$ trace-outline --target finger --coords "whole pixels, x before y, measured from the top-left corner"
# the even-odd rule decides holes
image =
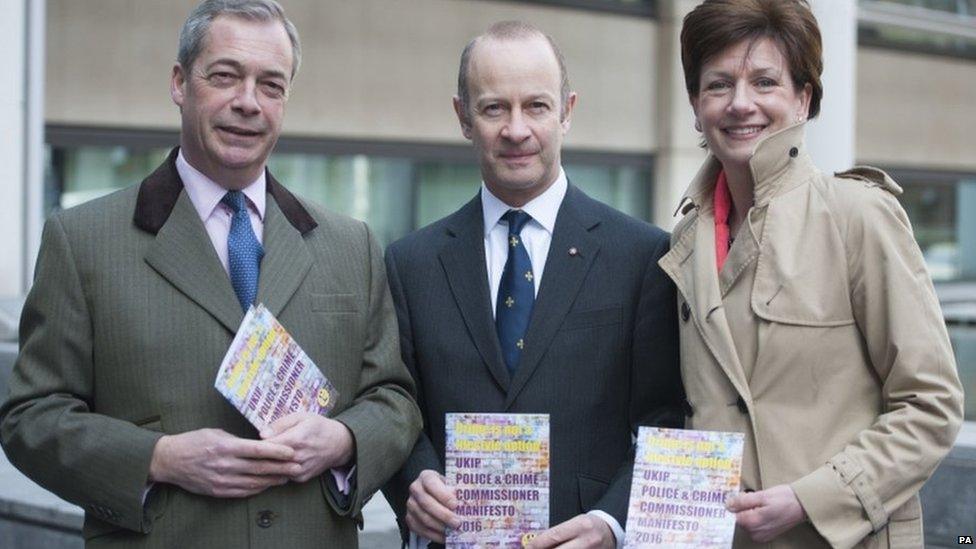
[[[560,545],[573,537],[574,526],[572,520],[561,523],[543,532],[531,541],[529,546],[533,549],[546,549],[560,546]]]
[[[446,483],[443,476],[433,471],[423,471],[418,479],[421,483],[425,492],[435,499],[443,506],[452,511],[457,507],[458,502],[454,492]]]
[[[431,532],[444,532],[448,525],[439,520],[428,512],[411,496],[407,501],[407,514],[412,515],[416,523],[423,528]]]
[[[439,501],[421,489],[416,490],[412,490],[410,498],[423,513],[437,522],[424,521],[432,527],[439,530],[443,530],[446,525],[450,525],[455,528],[459,527],[461,523],[460,517],[456,516],[451,509],[445,506]]]
[[[760,492],[751,492],[749,493],[742,493],[731,497],[726,503],[726,508],[733,512],[738,512],[743,511],[761,506],[763,498]]]
[[[304,469],[303,464],[294,461],[290,461],[243,459],[240,465],[240,472],[251,475],[260,476],[294,477],[303,473]]]
[[[253,459],[262,459],[288,461],[294,458],[294,450],[289,446],[268,441],[261,441],[238,438],[227,442],[227,449],[231,455],[242,458]]]
[[[753,533],[759,528],[763,526],[764,522],[762,515],[758,509],[748,509],[750,510],[741,511],[736,513],[736,524],[737,524],[751,533]]]
[[[286,483],[288,478],[276,476],[232,475],[224,475],[214,482],[211,491],[213,496],[220,497],[247,497],[261,492],[270,487],[280,485]]]
[[[267,426],[261,430],[261,438],[266,439],[271,438],[288,430],[303,421],[305,415],[298,413],[294,414],[290,414],[279,419]]]
[[[445,543],[445,536],[443,531],[434,530],[428,527],[421,522],[414,516],[408,512],[405,517],[408,528],[419,537],[425,538],[431,541],[443,544]]]

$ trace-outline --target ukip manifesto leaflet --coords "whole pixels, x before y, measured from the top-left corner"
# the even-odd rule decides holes
[[[742,433],[703,431],[640,427],[626,529],[625,548],[665,547],[674,548],[728,548],[732,547],[735,519],[734,514],[725,509],[725,499],[739,490],[744,437]]]
[[[243,414],[259,430],[280,418],[295,412],[308,412],[326,415],[334,406],[339,393],[336,389],[278,321],[262,304],[248,310],[220,367],[215,382],[215,388]]]
[[[456,512],[463,520],[459,529],[448,529],[446,539],[448,548],[520,548],[537,534],[548,528],[549,516],[549,414],[515,414],[449,413],[446,417],[446,477],[459,502]]]

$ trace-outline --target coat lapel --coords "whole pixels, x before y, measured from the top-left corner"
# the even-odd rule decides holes
[[[447,230],[451,240],[439,251],[439,258],[446,274],[451,291],[474,343],[493,377],[503,391],[509,391],[510,378],[502,357],[492,316],[484,248],[484,226],[480,195],[467,203],[455,216]]]
[[[236,332],[243,317],[243,313],[227,274],[224,270],[204,226],[185,192],[181,192],[168,218],[159,230],[145,257],[147,263],[170,283],[213,316],[231,332]]]
[[[576,187],[570,186],[558,213],[541,284],[525,339],[525,347],[506,399],[506,410],[510,407],[537,368],[563,320],[568,313],[593,262],[600,249],[600,242],[588,232],[599,224],[600,219],[586,210],[585,197]],[[570,248],[575,248],[577,253],[569,254]]]
[[[658,263],[675,283],[682,298],[690,308],[689,322],[693,322],[705,343],[708,350],[740,395],[749,399],[750,393],[744,371],[738,358],[722,302],[715,253],[713,218],[707,216],[703,219],[700,209],[687,226],[680,229],[680,236],[666,255]]]
[[[268,200],[266,208],[263,243],[265,255],[261,263],[257,299],[257,303],[263,303],[273,315],[278,316],[304,280],[314,262],[301,234],[285,217],[275,200]]]
[[[138,228],[156,237],[145,258],[148,264],[172,284],[211,314],[233,333],[239,326],[243,313],[226,272],[221,264],[203,224],[185,192],[175,164],[179,149],[175,147],[164,162],[140,184],[133,220]],[[311,267],[312,261],[302,237],[318,225],[298,199],[266,172],[267,190],[273,200],[267,202],[263,243],[266,253],[262,262],[257,299],[277,315],[295,292]]]

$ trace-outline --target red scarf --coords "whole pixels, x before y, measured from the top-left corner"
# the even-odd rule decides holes
[[[728,220],[732,205],[731,195],[724,170],[721,170],[718,176],[714,192],[714,225],[717,269],[720,271],[727,257],[731,244]]]

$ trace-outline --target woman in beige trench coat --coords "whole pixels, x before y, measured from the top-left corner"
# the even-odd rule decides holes
[[[672,249],[659,263],[677,285],[683,378],[688,398],[687,428],[746,433],[741,492],[728,505],[737,514],[736,547],[923,547],[919,490],[951,447],[962,419],[962,391],[937,299],[907,218],[896,197],[902,190],[881,170],[863,167],[830,176],[817,171],[807,154],[803,138],[805,120],[818,114],[821,95],[821,41],[816,22],[804,0],[707,0],[685,18],[681,39],[685,79],[696,121],[710,155],[681,202],[684,215],[672,235]]]

